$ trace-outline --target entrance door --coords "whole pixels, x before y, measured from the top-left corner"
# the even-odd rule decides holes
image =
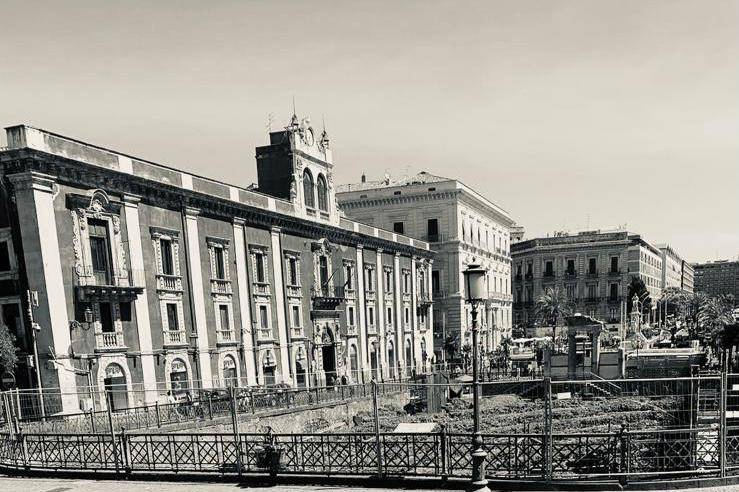
[[[391,379],[395,379],[395,368],[396,362],[395,364],[394,346],[392,341],[388,341],[388,357],[387,355],[389,370],[389,374]]]
[[[107,403],[112,412],[126,409],[128,406],[128,398],[126,380],[125,375],[120,367],[116,364],[110,364],[105,371],[106,376],[104,379],[104,384]]]
[[[378,361],[377,344],[373,342],[370,347],[371,347],[370,358],[370,364],[372,376],[376,381],[379,381],[378,366]]]
[[[296,361],[295,371],[296,377],[296,383],[298,388],[306,388],[306,371],[303,365],[300,361]]]
[[[326,381],[326,386],[332,386],[335,382],[337,373],[336,372],[336,363],[334,345],[330,344],[328,345],[323,345],[322,348],[323,368],[325,373]]]
[[[275,366],[264,366],[263,369],[264,381],[264,385],[270,387],[275,385]]]

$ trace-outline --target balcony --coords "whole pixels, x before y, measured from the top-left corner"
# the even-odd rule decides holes
[[[258,331],[258,341],[263,342],[270,342],[274,341],[274,338],[273,333],[271,328],[260,328]]]
[[[427,291],[422,291],[418,293],[418,297],[417,301],[420,307],[421,306],[427,306],[432,304],[433,302],[431,297]]]
[[[598,277],[599,273],[597,270],[590,270],[587,272],[587,276],[590,277]]]
[[[292,339],[296,339],[305,338],[304,336],[304,332],[302,327],[292,327],[290,330],[290,334]]]
[[[370,335],[376,335],[377,333],[377,329],[375,324],[371,324],[370,326],[368,323],[367,328],[367,334]]]
[[[158,274],[156,277],[156,287],[158,291],[177,292],[183,292],[183,285],[181,276],[171,275]]]
[[[436,298],[443,298],[447,297],[447,291],[442,289],[434,289],[433,292],[433,297]]]
[[[313,287],[311,291],[312,307],[313,310],[335,310],[338,306],[340,304],[346,300],[344,286],[336,286],[324,285],[319,287]]]
[[[584,303],[587,304],[598,304],[601,300],[601,298],[597,296],[589,296],[584,299]]]
[[[525,274],[525,279],[528,280],[532,280],[533,278],[533,273],[531,272],[529,272]]]
[[[617,270],[610,269],[608,273],[609,276],[620,276],[622,273],[623,272],[619,269],[615,269]]]
[[[130,270],[116,276],[106,271],[95,270],[91,267],[84,267],[80,268],[73,268],[72,273],[73,284],[78,302],[129,302],[134,300],[143,293],[145,284],[145,272],[141,270]]]
[[[356,325],[348,325],[347,328],[347,335],[350,336],[356,336],[357,334],[357,329]]]
[[[609,296],[607,300],[609,304],[610,303],[619,303],[622,301],[622,297],[620,296]]]
[[[234,345],[238,343],[235,332],[234,330],[229,329],[227,330],[217,330],[217,343],[223,345]]]
[[[522,274],[519,273],[514,276],[514,281],[521,281],[523,277]]]
[[[294,285],[287,285],[286,288],[286,292],[288,297],[302,297],[302,291],[300,286]]]
[[[175,330],[171,331],[167,330],[163,332],[163,345],[168,346],[182,346],[188,344],[188,339],[185,330]]]
[[[446,240],[442,234],[438,233],[434,234],[427,234],[425,238],[426,241],[430,243],[436,243],[443,242]]]
[[[573,270],[566,270],[565,273],[565,277],[568,278],[576,278],[577,276],[577,272]]]
[[[348,299],[356,299],[356,290],[353,288],[346,288],[345,291],[345,298]]]
[[[373,301],[376,300],[376,291],[374,290],[366,290],[365,293],[365,300],[369,301]]]
[[[117,350],[125,351],[127,348],[124,343],[123,331],[119,332],[102,332],[96,334],[96,349],[99,351],[119,351]]]
[[[265,282],[254,282],[252,287],[252,291],[254,295],[270,296],[270,284]]]
[[[223,279],[211,279],[211,290],[212,294],[232,295],[232,290],[231,281]]]

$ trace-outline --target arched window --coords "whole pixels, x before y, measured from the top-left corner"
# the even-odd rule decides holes
[[[303,182],[304,198],[306,207],[311,208],[315,208],[314,185],[313,177],[310,171],[306,169],[303,175]]]
[[[238,387],[238,376],[236,364],[235,359],[230,355],[226,355],[223,360],[223,376],[226,387]]]
[[[188,378],[187,368],[184,362],[180,359],[174,359],[172,362],[170,372],[170,381],[172,394],[177,398],[183,397],[188,390],[189,385]]]
[[[326,181],[323,175],[319,174],[317,180],[318,202],[318,206],[320,210],[324,211],[328,211],[328,193]]]

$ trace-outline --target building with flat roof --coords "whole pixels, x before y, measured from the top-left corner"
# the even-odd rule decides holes
[[[707,293],[712,296],[717,296],[727,294],[733,295],[735,300],[735,306],[739,306],[739,261],[717,260],[711,262],[694,264],[695,278],[695,291]]]
[[[573,234],[559,233],[553,236],[529,239],[511,245],[513,268],[514,323],[526,327],[534,327],[538,321],[536,315],[536,300],[549,287],[560,286],[575,305],[577,311],[609,323],[621,323],[626,314],[628,284],[634,276],[642,278],[652,299],[658,299],[662,291],[662,252],[638,235],[621,230],[613,231],[594,230]]]
[[[508,212],[472,188],[455,179],[420,172],[416,175],[395,179],[387,175],[380,181],[368,181],[363,175],[361,182],[339,186],[337,200],[343,212],[354,220],[428,242],[435,253],[431,270],[432,291],[434,302],[434,331],[436,360],[448,359],[447,340],[454,340],[461,346],[470,342],[470,311],[465,299],[462,271],[471,263],[480,263],[487,271],[488,295],[480,318],[483,344],[486,351],[495,348],[503,337],[509,336],[512,324],[511,304],[510,261],[511,229],[515,227],[515,223]]]
[[[157,401],[169,390],[182,397],[187,388],[286,384],[298,387],[394,378],[424,369],[425,353],[432,345],[431,251],[428,242],[341,217],[336,203],[331,148],[327,133],[316,134],[308,121],[294,117],[286,129],[270,133],[270,144],[256,149],[259,182],[257,190],[242,188],[21,124],[7,128],[8,147],[0,150],[0,292],[3,320],[16,333],[23,361],[15,372],[20,385],[62,389],[58,411],[75,412],[86,405],[74,394],[79,391],[99,395],[98,408],[119,408]],[[33,352],[30,311],[37,326],[39,365],[24,356]],[[383,318],[385,308],[400,312],[409,305],[408,315]],[[25,295],[27,289],[33,293],[31,306]]]
[[[662,273],[662,289],[679,289],[688,292],[693,292],[693,270],[689,263],[684,260],[669,244],[657,244],[656,246],[662,253],[662,262],[663,266]]]

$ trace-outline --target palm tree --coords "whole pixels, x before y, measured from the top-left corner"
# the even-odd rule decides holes
[[[552,341],[553,348],[556,343],[556,330],[564,317],[572,314],[572,304],[568,298],[565,290],[558,286],[546,288],[543,294],[541,294],[537,300],[537,306],[536,310],[537,316],[544,322],[553,326]]]
[[[734,298],[730,295],[723,295],[716,297],[707,297],[700,305],[697,314],[698,323],[702,328],[701,332],[702,338],[708,338],[715,340],[722,328],[727,325],[733,323],[733,308]]]

